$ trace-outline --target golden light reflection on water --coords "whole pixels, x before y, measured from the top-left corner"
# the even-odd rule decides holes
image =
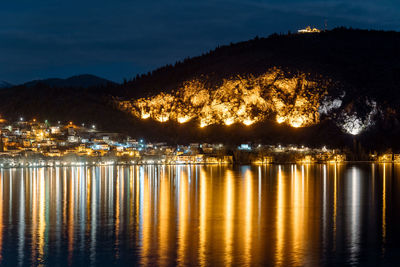
[[[251,265],[251,260],[252,256],[251,252],[252,246],[252,230],[253,224],[252,226],[253,208],[257,211],[256,207],[253,207],[253,202],[252,200],[253,196],[253,192],[252,187],[254,180],[252,174],[252,172],[248,169],[245,173],[245,198],[245,216],[244,237],[245,241],[244,252],[244,261],[245,265]]]
[[[383,163],[383,172],[382,177],[383,175],[382,188],[382,237],[384,243],[386,239],[386,163]]]
[[[39,180],[37,186],[38,186],[39,196],[38,195],[39,201],[39,207],[38,228],[38,234],[39,238],[38,245],[38,253],[39,253],[38,257],[42,262],[44,258],[45,236],[46,225],[45,210],[46,206],[45,201],[45,188],[48,184],[44,182],[44,176],[43,169],[42,169],[40,170],[39,171]]]
[[[334,187],[333,198],[334,196],[333,205],[333,233],[334,245],[333,250],[336,250],[336,242],[337,224],[337,183],[338,185],[337,177],[338,167],[336,163],[334,165]]]
[[[76,183],[75,176],[76,171],[75,169],[71,171],[71,178],[70,176],[67,182],[68,187],[68,191],[66,190],[68,193],[68,201],[66,204],[68,207],[68,235],[68,262],[72,264],[72,259],[75,239],[74,239],[75,213],[74,214],[76,202],[75,201],[75,187]]]
[[[377,245],[382,253],[382,246],[390,241],[390,200],[397,196],[388,193],[394,176],[388,165],[380,165],[377,173],[382,179],[370,179],[366,174],[371,170],[360,166],[330,165],[289,165],[254,167],[189,166],[169,167],[140,166],[118,167],[6,169],[0,170],[0,261],[12,265],[36,265],[59,262],[63,265],[102,264],[182,265],[279,265],[286,266],[319,265],[321,258],[329,259],[333,255],[347,255],[343,263],[354,264],[363,254],[363,241],[367,230],[369,238],[383,241]],[[369,228],[376,224],[376,232],[362,225],[363,215],[371,220]],[[369,205],[362,205],[366,201],[374,201]]]
[[[0,185],[0,252],[1,250],[0,257],[0,265],[3,261],[3,252],[2,254],[3,248],[3,210],[3,203],[4,199],[3,192],[3,183],[4,179],[3,170],[1,170],[0,175],[0,180],[1,178]]]
[[[302,184],[303,180],[300,172],[297,171],[297,167],[296,164],[292,170],[292,203],[293,209],[292,214],[292,248],[293,252],[294,262],[299,265],[303,265],[302,258],[302,254],[299,252],[303,249],[302,247],[304,238],[303,236],[305,227],[304,222],[304,191],[302,190],[303,186]]]
[[[276,251],[275,256],[276,254],[275,262],[278,266],[283,264],[284,248],[284,238],[285,230],[284,232],[285,212],[285,183],[284,178],[282,172],[282,168],[280,164],[278,167],[278,173],[277,196],[277,202],[276,211],[277,209],[276,218]]]
[[[159,226],[158,233],[159,239],[159,260],[158,265],[166,265],[168,261],[169,253],[169,249],[170,219],[170,209],[171,203],[170,199],[171,193],[171,186],[170,182],[169,177],[162,177],[160,183],[160,195]],[[150,228],[150,224],[148,227]]]
[[[235,197],[233,177],[232,171],[228,170],[226,174],[225,197],[225,262],[224,262],[226,266],[231,266],[233,262],[232,252],[233,246],[233,231],[234,221],[233,223],[234,215],[234,201]]]
[[[141,251],[142,249],[141,257],[142,261],[141,262],[142,265],[149,265],[149,259],[150,255],[149,255],[151,244],[151,228],[152,224],[151,219],[151,201],[150,182],[148,177],[145,178],[143,170],[141,170],[140,177],[140,184],[141,190],[140,194],[141,198],[140,203],[141,211],[140,218],[141,224],[140,222],[141,240]],[[165,240],[160,236],[161,241],[159,241],[161,248],[165,248],[162,243]],[[162,214],[163,210],[162,208],[159,213]],[[161,221],[163,221],[163,218],[161,214]],[[160,228],[162,225],[160,222]]]
[[[187,232],[188,214],[189,208],[188,210],[189,203],[188,188],[188,178],[185,172],[181,170],[179,178],[179,228],[178,233],[179,231],[178,238],[178,262],[180,266],[184,266],[186,264],[186,249],[188,245],[186,233]]]
[[[199,254],[200,266],[204,266],[206,262],[206,244],[207,222],[207,189],[207,176],[205,171],[201,169],[200,181],[201,185],[200,186],[200,224],[199,228],[200,233],[199,244]]]

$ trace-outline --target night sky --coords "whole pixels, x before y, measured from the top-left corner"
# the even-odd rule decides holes
[[[206,52],[220,45],[247,40],[259,36],[267,36],[272,33],[294,31],[309,25],[323,28],[324,20],[328,20],[328,28],[343,26],[358,28],[394,30],[400,30],[400,2],[396,0],[382,0],[378,1],[362,0],[332,0],[324,1],[298,0],[228,0],[224,1],[210,0],[193,1],[189,0],[149,0],[145,1],[111,0],[12,0],[0,2],[0,79],[16,84],[35,79],[55,77],[65,78],[76,74],[91,73],[120,83],[124,78],[130,79],[138,73],[146,72],[162,65]]]

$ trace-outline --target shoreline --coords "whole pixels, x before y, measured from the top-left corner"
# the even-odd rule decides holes
[[[353,161],[331,162],[285,162],[257,163],[154,163],[132,162],[120,162],[116,161],[98,162],[35,162],[29,162],[22,164],[6,164],[4,163],[0,164],[0,169],[6,169],[29,168],[42,168],[65,167],[91,167],[114,166],[256,166],[289,165],[334,165],[357,164],[400,164],[400,162],[394,162],[396,161],[387,162],[367,161]]]

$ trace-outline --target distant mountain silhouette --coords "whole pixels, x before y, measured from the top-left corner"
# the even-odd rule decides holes
[[[0,79],[0,89],[7,88],[9,88],[13,86],[13,85],[5,81],[1,81]]]
[[[115,84],[115,83],[105,79],[93,75],[87,74],[83,74],[85,75],[79,75],[68,78],[67,79],[53,78],[41,80],[36,80],[25,83],[24,86],[28,87],[32,87],[37,85],[39,84],[43,84],[52,87],[66,88],[67,87],[78,87],[85,88],[99,86],[103,86]]]

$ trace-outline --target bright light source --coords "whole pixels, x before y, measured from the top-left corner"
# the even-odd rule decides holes
[[[254,122],[255,121],[250,119],[246,119],[243,121],[243,125],[244,124],[247,126],[249,126],[253,124]]]
[[[184,123],[188,122],[191,118],[190,116],[185,116],[181,117],[178,117],[177,120],[179,123]]]
[[[283,123],[285,121],[285,117],[281,117],[279,115],[276,119],[279,124]]]
[[[142,114],[141,118],[142,116],[142,119],[146,119],[150,117],[150,114],[149,113],[146,113]]]
[[[204,122],[201,122],[200,124],[200,128],[203,128],[207,126],[208,124]]]
[[[234,123],[234,119],[233,118],[229,118],[225,120],[224,119],[224,124],[228,126],[233,124]]]
[[[289,125],[295,128],[301,127],[303,124],[303,119],[299,117],[297,118],[291,119],[289,124],[291,124]]]

